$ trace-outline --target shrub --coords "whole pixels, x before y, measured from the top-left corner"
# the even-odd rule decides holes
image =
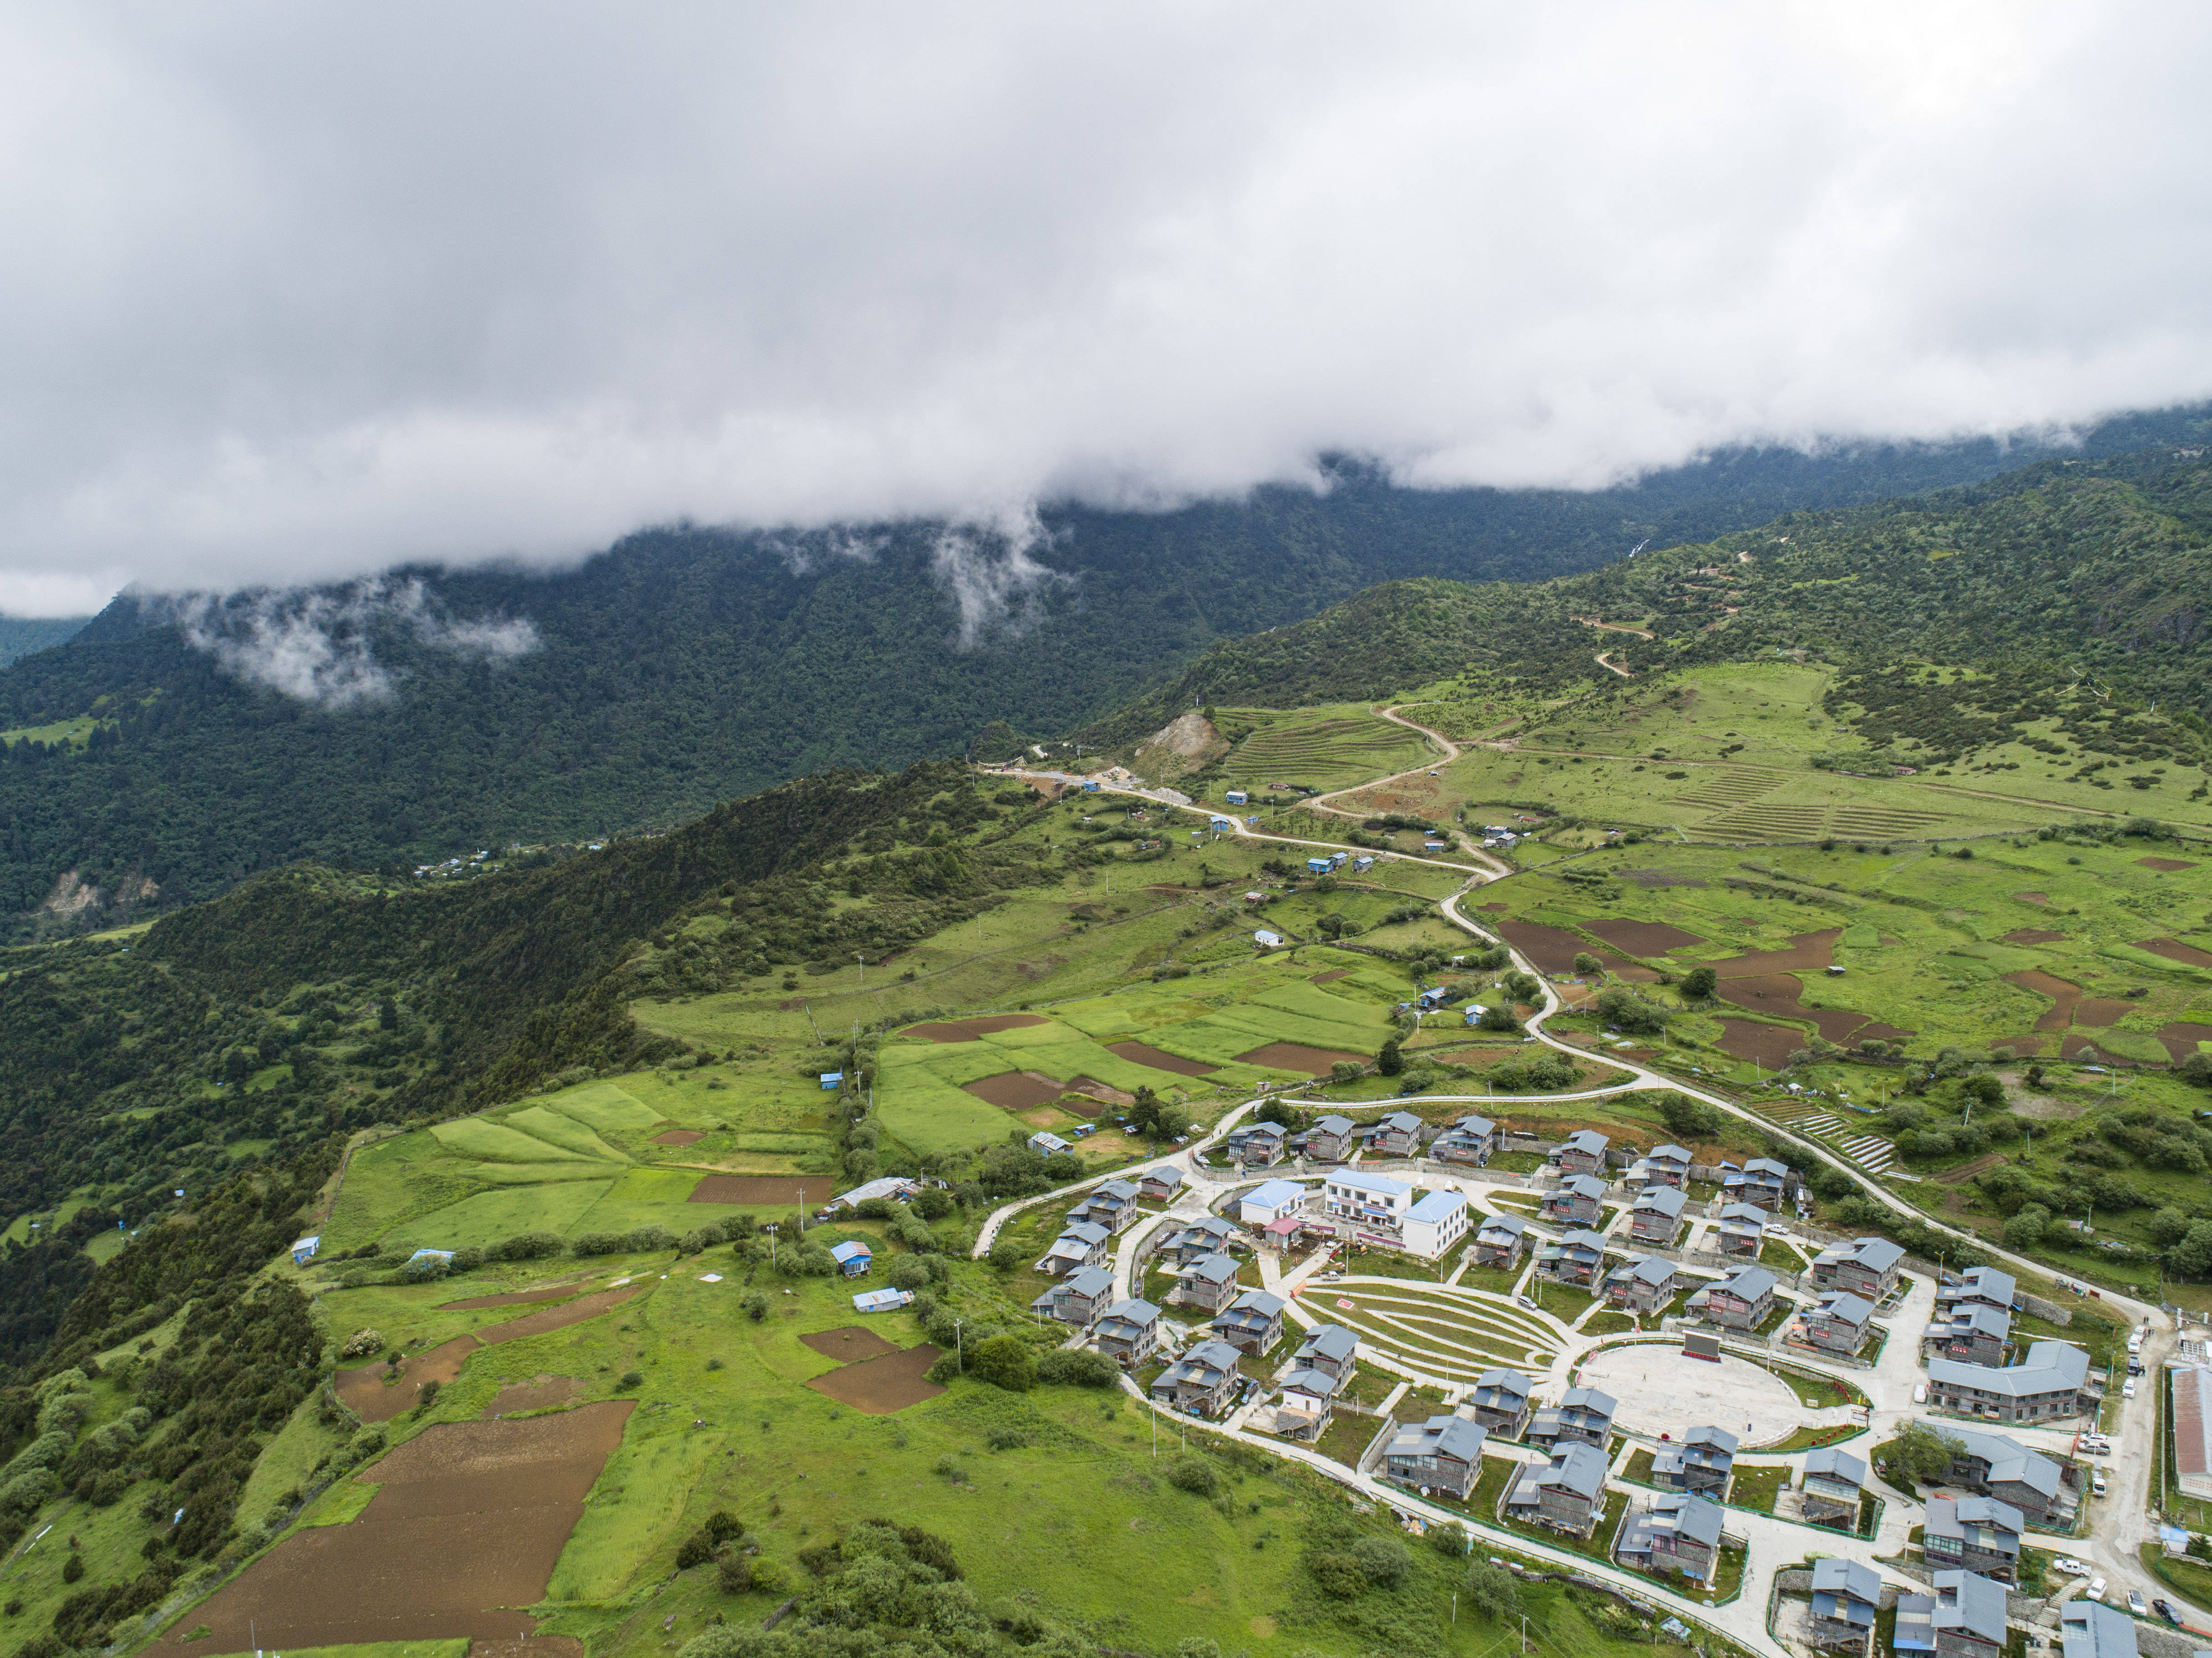
[[[733,1552],[720,1560],[717,1575],[717,1588],[725,1594],[740,1594],[749,1592],[755,1585],[751,1558],[742,1552]]]
[[[994,1242],[988,1254],[989,1264],[998,1272],[1010,1273],[1024,1265],[1026,1252],[1016,1239],[1002,1236]]]
[[[1425,1540],[1436,1552],[1448,1556],[1460,1556],[1468,1552],[1468,1533],[1458,1522],[1449,1521],[1431,1527],[1426,1533]]]
[[[1212,1462],[1200,1455],[1188,1454],[1178,1457],[1170,1463],[1166,1472],[1167,1482],[1179,1489],[1206,1498],[1214,1496],[1220,1487],[1220,1475]]]
[[[1040,1357],[1036,1364],[1037,1380],[1049,1385],[1067,1385],[1103,1388],[1115,1387],[1121,1374],[1117,1363],[1103,1353],[1084,1349],[1054,1349]]]
[[[1349,1060],[1340,1060],[1333,1063],[1331,1068],[1332,1081],[1340,1085],[1357,1082],[1363,1074],[1363,1067],[1356,1062]]]
[[[970,1349],[966,1366],[971,1375],[1007,1390],[1019,1392],[1028,1391],[1037,1381],[1037,1367],[1035,1351],[1021,1336],[1008,1333],[991,1336]]]
[[[889,1281],[893,1287],[907,1291],[917,1291],[929,1282],[930,1275],[927,1265],[916,1256],[902,1256],[893,1261],[888,1273]]]
[[[356,1332],[340,1349],[340,1357],[347,1358],[362,1358],[372,1356],[384,1347],[384,1339],[380,1332],[374,1328],[364,1328]]]
[[[764,1320],[769,1309],[769,1300],[763,1291],[754,1291],[745,1297],[743,1305],[746,1315],[753,1321],[759,1322]]]
[[[964,1467],[949,1453],[940,1456],[933,1466],[933,1473],[955,1483],[965,1483],[967,1477]]]
[[[1413,1570],[1413,1558],[1404,1546],[1391,1539],[1368,1536],[1353,1544],[1349,1552],[1369,1580],[1385,1588],[1395,1588]]]
[[[641,1371],[634,1369],[624,1373],[620,1379],[618,1386],[625,1389],[635,1388],[641,1385],[645,1378]]]
[[[576,1256],[589,1257],[618,1253],[629,1248],[628,1234],[604,1231],[578,1233],[569,1242],[569,1248]]]
[[[1307,1565],[1318,1587],[1330,1597],[1344,1600],[1355,1599],[1364,1593],[1369,1586],[1367,1577],[1356,1559],[1346,1553],[1322,1552],[1309,1557]]]
[[[676,1248],[678,1241],[674,1234],[665,1226],[657,1224],[648,1224],[632,1230],[626,1236],[626,1246],[632,1253],[672,1249]]]
[[[1472,1562],[1466,1575],[1465,1589],[1471,1605],[1492,1619],[1503,1621],[1517,1617],[1522,1610],[1518,1579],[1505,1568],[1490,1564],[1486,1559]]]

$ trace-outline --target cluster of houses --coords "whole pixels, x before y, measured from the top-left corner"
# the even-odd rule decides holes
[[[1320,1163],[1341,1163],[1358,1156],[1405,1160],[1425,1154],[1438,1159],[1486,1166],[1497,1150],[1501,1132],[1495,1121],[1471,1114],[1438,1128],[1409,1112],[1396,1111],[1364,1126],[1340,1114],[1327,1114],[1304,1129],[1294,1133],[1274,1122],[1243,1124],[1224,1139],[1221,1148],[1229,1157],[1246,1167],[1264,1168],[1292,1157]]]
[[[1936,1315],[1922,1339],[1922,1352],[1929,1372],[1929,1402],[1940,1411],[2011,1424],[2043,1423],[2094,1411],[2102,1394],[2090,1378],[2087,1353],[2074,1344],[2053,1340],[2032,1341],[2015,1363],[2006,1366],[2017,1286],[2012,1276],[1993,1266],[1969,1268],[1956,1282],[1938,1288]]]

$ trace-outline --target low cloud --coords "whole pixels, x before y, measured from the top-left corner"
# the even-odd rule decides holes
[[[141,599],[149,620],[174,623],[190,645],[213,656],[232,676],[325,709],[337,709],[393,697],[403,673],[378,660],[374,648],[379,634],[400,633],[427,649],[488,661],[510,660],[538,648],[539,636],[527,619],[488,618],[459,621],[447,616],[417,579],[398,582],[380,580],[355,582],[336,589],[250,592],[226,597],[206,593],[151,596]]]
[[[901,519],[972,526],[1006,500],[1152,507],[1316,478],[1316,455],[1356,453],[1415,485],[1601,485],[1724,445],[2005,433],[2212,396],[2211,9],[2002,3],[1455,5],[1345,11],[1316,3],[926,9],[865,0],[838,7],[309,6],[242,0],[148,13],[35,6],[0,15],[0,608],[81,604],[101,581],[213,592],[360,576],[412,563],[569,562],[650,523],[798,528],[786,556],[805,566],[866,552],[832,527]],[[973,528],[948,530],[939,568],[971,641],[1049,587],[1030,550]],[[306,638],[297,672],[349,682]]]
[[[1043,596],[1053,588],[1075,586],[1076,578],[1037,562],[1030,554],[1050,541],[1033,502],[1000,513],[984,523],[948,525],[937,535],[932,545],[933,576],[957,606],[957,620],[952,641],[957,650],[973,651],[994,631],[1018,637],[1041,621]]]

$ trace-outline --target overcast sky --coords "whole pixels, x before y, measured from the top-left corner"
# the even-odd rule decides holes
[[[21,8],[0,19],[0,604],[33,615],[94,608],[125,581],[191,589],[365,573],[408,558],[569,560],[656,520],[807,525],[915,513],[1001,519],[1039,497],[1152,503],[1305,476],[1317,450],[1371,452],[1414,483],[1599,483],[1733,440],[2004,429],[2212,395],[2212,12],[2201,6],[1869,5],[329,5],[227,3]]]

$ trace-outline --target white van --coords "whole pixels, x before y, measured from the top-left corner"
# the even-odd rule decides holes
[[[1917,1406],[1924,1406],[1927,1400],[1928,1392],[1926,1384],[1917,1384],[1913,1390],[1912,1403]]]
[[[2106,1494],[2107,1484],[2105,1473],[2100,1469],[2094,1473],[2093,1480],[2093,1494],[2100,1497]]]

